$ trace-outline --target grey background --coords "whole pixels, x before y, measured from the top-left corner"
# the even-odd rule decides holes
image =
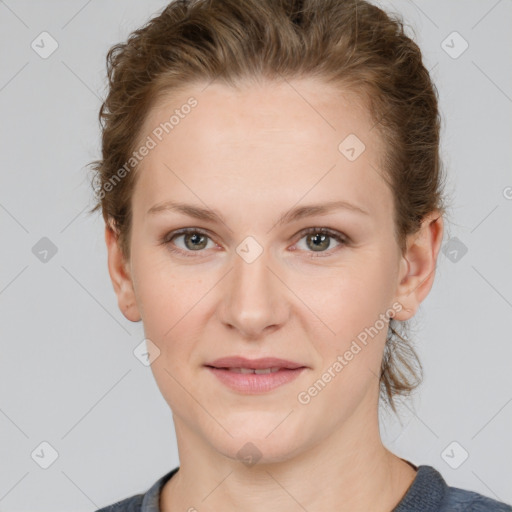
[[[105,56],[110,46],[126,37],[166,5],[166,1],[0,1],[0,132],[1,162],[0,215],[2,234],[0,276],[1,334],[0,369],[0,511],[89,511],[142,491],[179,463],[171,414],[148,369],[131,352],[144,339],[142,324],[130,324],[119,311],[107,270],[102,218],[85,214],[93,200],[85,165],[101,155],[97,115],[105,89]],[[418,395],[401,407],[402,423],[383,413],[382,437],[391,450],[416,464],[433,464],[449,483],[512,503],[512,377],[511,373],[512,267],[512,117],[512,4],[511,0],[433,1],[380,2],[383,7],[403,14],[439,89],[444,122],[442,149],[453,203],[434,288],[417,314],[412,335],[426,374]],[[30,45],[45,30],[58,42],[58,49],[44,60]],[[51,451],[39,445],[46,440],[59,456],[46,470],[38,465]],[[41,238],[50,239],[58,251],[41,262]],[[461,48],[461,39],[446,38],[456,30],[470,46],[456,59],[452,54]],[[461,447],[470,455],[456,470],[450,466],[461,462]],[[444,50],[450,44],[452,57]]]

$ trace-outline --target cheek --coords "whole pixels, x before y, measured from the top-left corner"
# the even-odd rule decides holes
[[[334,269],[326,273],[319,273],[313,278],[309,276],[296,281],[294,288],[295,293],[312,312],[309,316],[312,320],[317,319],[324,328],[324,334],[322,338],[329,339],[329,333],[332,339],[347,340],[357,335],[361,330],[375,322],[379,317],[379,313],[384,313],[389,306],[388,302],[390,294],[389,288],[390,284],[384,273],[384,269],[377,265],[362,264],[338,269]]]
[[[195,382],[196,374],[202,362],[200,358],[204,355],[205,327],[215,305],[212,301],[219,278],[214,272],[198,272],[194,265],[182,266],[171,265],[165,257],[148,255],[144,259],[142,251],[133,264],[134,271],[138,285],[136,291],[138,301],[142,307],[142,318],[145,336],[157,346],[160,352],[158,357],[151,365],[152,371],[162,394],[171,407],[188,407],[190,398],[183,391],[183,386],[195,395]]]
[[[348,272],[339,272],[335,279],[319,279],[315,281],[315,288],[308,287],[306,304],[318,315],[318,320],[304,308],[300,314],[303,318],[309,318],[309,328],[307,335],[319,357],[318,364],[297,399],[300,410],[308,411],[304,420],[309,427],[314,428],[314,417],[318,414],[325,416],[325,412],[336,404],[337,414],[325,419],[326,424],[334,428],[336,423],[349,416],[364,399],[366,394],[377,387],[384,345],[388,329],[388,323],[379,316],[389,314],[388,296],[389,290],[380,270],[364,266],[360,269],[351,268]]]
[[[391,280],[388,261],[368,255],[367,259],[361,257],[358,263],[323,276],[318,275],[314,282],[316,286],[311,286],[312,279],[302,279],[296,286],[302,290],[297,293],[317,316],[310,314],[305,309],[298,315],[309,319],[309,337],[320,357],[318,368],[311,380],[312,385],[318,378],[320,388],[326,383],[321,401],[340,400],[347,405],[353,400],[357,401],[370,385],[375,384],[379,374],[383,351],[388,329],[388,319],[391,313],[390,294]]]
[[[194,307],[208,291],[207,286],[192,270],[193,266],[182,268],[171,265],[164,255],[160,254],[160,250],[152,252],[142,250],[133,255],[133,270],[136,284],[135,291],[140,308],[144,326],[147,337],[153,336],[156,340],[163,341],[168,337],[172,337],[174,332],[181,329],[187,322],[187,318]]]
[[[137,299],[142,305],[142,318],[145,336],[155,344],[160,351],[159,355],[151,365],[153,375],[163,397],[173,410],[182,411],[190,407],[190,398],[183,387],[195,396],[194,375],[195,354],[199,353],[198,342],[201,338],[201,330],[205,320],[199,317],[204,314],[205,297],[210,287],[206,280],[192,276],[192,272],[178,272],[167,263],[157,262],[150,263],[141,259],[135,268],[138,276]]]

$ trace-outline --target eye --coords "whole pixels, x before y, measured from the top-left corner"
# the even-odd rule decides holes
[[[326,253],[327,257],[332,253],[326,251],[331,247],[331,243],[330,239],[334,239],[341,245],[345,245],[348,241],[347,237],[336,231],[331,230],[327,228],[308,228],[300,233],[302,236],[301,240],[305,238],[306,242],[306,251],[314,253]],[[309,257],[319,257],[314,254],[310,254]],[[313,249],[310,251],[307,249]]]
[[[167,246],[171,252],[178,253],[187,257],[194,257],[197,255],[191,253],[196,252],[200,252],[207,247],[207,240],[210,239],[209,235],[205,232],[196,228],[184,228],[182,229],[171,233],[163,238],[162,243]],[[183,237],[184,248],[176,247],[175,241]]]

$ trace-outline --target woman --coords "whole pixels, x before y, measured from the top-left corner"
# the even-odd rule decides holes
[[[99,114],[103,124],[103,160],[95,162],[98,204],[105,219],[109,270],[120,308],[128,320],[144,322],[148,360],[160,390],[172,410],[181,463],[145,492],[101,510],[162,511],[389,511],[508,510],[512,507],[476,493],[447,486],[439,472],[429,465],[417,466],[387,450],[380,437],[378,421],[379,397],[395,411],[394,398],[408,395],[418,384],[420,367],[413,350],[397,331],[398,324],[412,318],[432,287],[446,213],[439,148],[439,117],[436,90],[424,65],[418,46],[404,34],[402,23],[365,1],[232,0],[190,1],[172,2],[164,11],[108,53],[109,94]]]

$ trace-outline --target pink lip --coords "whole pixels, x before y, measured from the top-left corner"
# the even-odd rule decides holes
[[[218,359],[205,365],[223,384],[236,391],[247,394],[256,394],[268,392],[297,378],[306,367],[291,361],[275,358],[263,358],[252,360],[240,357],[229,357]],[[232,372],[229,368],[249,368],[256,369],[275,368],[279,367],[279,371],[263,374],[245,374]]]

